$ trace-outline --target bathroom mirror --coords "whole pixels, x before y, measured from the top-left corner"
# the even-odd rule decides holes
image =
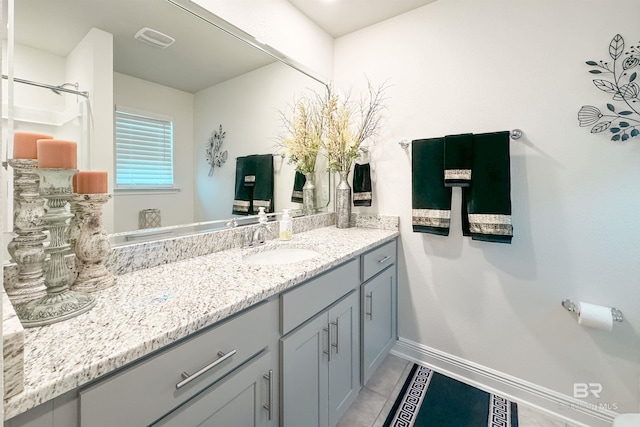
[[[277,135],[282,128],[280,112],[306,91],[322,93],[327,89],[325,81],[267,46],[186,0],[15,0],[14,77],[89,92],[89,101],[77,95],[14,83],[14,129],[49,133],[58,138],[79,140],[79,169],[108,169],[113,175],[113,139],[103,137],[113,126],[113,106],[168,119],[173,123],[174,188],[158,190],[140,189],[116,190],[112,205],[114,221],[110,233],[128,232],[139,228],[139,210],[159,208],[162,226],[193,232],[194,228],[181,225],[214,221],[224,225],[230,217],[234,196],[236,158],[253,154],[277,153]],[[291,203],[295,169],[277,154],[274,158],[274,196],[275,212],[287,208],[300,209],[302,204]],[[220,125],[225,133],[222,150],[227,152],[227,162],[212,169],[205,159],[208,140]],[[317,168],[318,208],[329,204],[329,176],[320,163]],[[151,44],[176,40],[164,49]],[[133,36],[144,28],[150,28],[139,39]],[[113,98],[104,103],[110,92]]]

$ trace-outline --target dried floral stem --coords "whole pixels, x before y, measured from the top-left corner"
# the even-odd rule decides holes
[[[322,103],[319,95],[315,94],[312,96],[304,96],[297,101],[291,109],[293,114],[290,119],[285,112],[280,112],[284,130],[279,136],[279,146],[283,149],[285,156],[289,158],[289,163],[295,163],[297,171],[305,174],[314,172],[318,151],[321,145],[321,140],[324,130],[324,119],[321,113],[321,107]]]
[[[328,166],[331,171],[349,171],[352,163],[358,156],[360,145],[378,134],[381,124],[381,113],[384,108],[384,93],[387,87],[386,82],[374,88],[369,81],[367,98],[361,98],[358,103],[354,103],[349,92],[343,99],[334,93],[330,92],[325,103],[323,111],[327,130],[323,142],[328,160]]]

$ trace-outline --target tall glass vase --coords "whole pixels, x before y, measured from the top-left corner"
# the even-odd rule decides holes
[[[305,173],[306,180],[304,185],[302,189],[303,197],[303,209],[304,215],[310,215],[315,213],[316,207],[316,194],[315,177],[315,173]]]
[[[349,171],[339,171],[340,180],[336,188],[336,228],[346,228],[350,227],[351,208],[352,200],[352,190],[347,180],[347,178]]]

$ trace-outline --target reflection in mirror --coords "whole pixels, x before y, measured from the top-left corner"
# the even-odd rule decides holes
[[[15,4],[15,52],[13,64],[15,77],[56,85],[69,82],[90,93],[89,102],[70,94],[58,95],[46,89],[15,85],[15,130],[26,130],[52,134],[57,138],[79,141],[79,169],[110,170],[110,179],[115,178],[114,141],[114,107],[149,116],[169,119],[173,127],[173,184],[169,188],[145,187],[115,187],[115,199],[105,209],[105,226],[109,232],[124,232],[139,229],[139,212],[146,209],[159,209],[162,226],[218,221],[213,224],[225,224],[232,215],[236,158],[254,154],[276,154],[276,136],[280,130],[280,113],[305,91],[325,92],[326,85],[293,68],[169,1],[153,0],[20,0]],[[274,158],[274,210],[278,212],[285,208],[300,209],[301,205],[290,202],[296,170],[277,154]],[[208,139],[221,125],[226,134],[222,149],[227,151],[228,161],[211,173],[205,157]],[[146,26],[176,40],[169,47],[160,48],[135,39],[134,35]],[[323,164],[318,164],[318,206],[328,206],[330,185]],[[165,41],[162,35],[148,33],[152,39]]]

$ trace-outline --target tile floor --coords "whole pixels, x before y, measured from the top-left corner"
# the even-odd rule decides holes
[[[362,389],[357,399],[338,423],[338,427],[382,427],[390,410],[399,394],[413,363],[389,354],[367,384]],[[523,405],[518,405],[519,427],[571,427],[570,425],[553,419]]]

